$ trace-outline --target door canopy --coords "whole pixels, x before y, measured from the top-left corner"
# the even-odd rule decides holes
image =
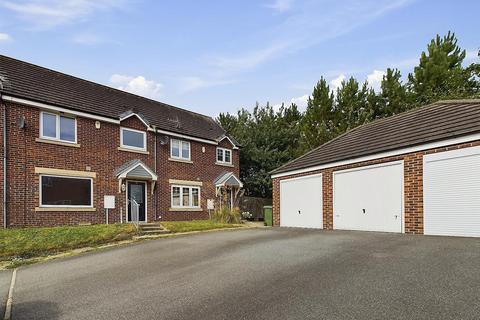
[[[129,179],[140,180],[157,181],[158,177],[151,169],[140,160],[136,159],[126,163],[116,170],[116,175],[118,179]]]

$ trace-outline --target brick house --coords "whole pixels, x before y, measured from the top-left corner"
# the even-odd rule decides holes
[[[356,128],[330,141],[273,171],[273,207],[274,225],[279,226],[329,229],[373,231],[458,236],[480,236],[480,100],[455,100],[439,102],[387,118],[374,121]]]
[[[137,217],[141,221],[206,219],[212,206],[231,205],[242,184],[239,179],[239,146],[212,118],[162,103],[0,55],[0,127],[2,151],[0,177],[1,210],[0,221],[4,227],[45,226],[105,223],[104,196],[115,196],[115,208],[108,211],[108,222],[130,221]]]

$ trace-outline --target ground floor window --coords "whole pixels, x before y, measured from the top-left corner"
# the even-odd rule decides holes
[[[93,207],[93,180],[90,178],[70,177],[46,175],[40,175],[40,207]]]
[[[191,186],[180,186],[174,185],[176,186],[172,186],[172,195],[171,206],[174,208],[200,208],[200,188]]]

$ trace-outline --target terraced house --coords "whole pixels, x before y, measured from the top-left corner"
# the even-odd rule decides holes
[[[132,94],[4,56],[0,56],[1,149],[0,192],[2,196],[0,221],[4,227],[29,226],[47,226],[90,223],[103,223],[107,222],[106,203],[114,200],[114,208],[108,209],[108,221],[113,222],[137,220],[148,222],[163,220],[186,220],[207,218],[210,210],[221,205],[231,205],[242,184],[239,178],[239,146],[212,118]]]

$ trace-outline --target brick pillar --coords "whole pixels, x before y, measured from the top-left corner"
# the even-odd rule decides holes
[[[272,197],[273,198],[272,202],[273,226],[280,226],[280,180],[279,178],[275,178],[272,182],[273,186]]]
[[[333,177],[332,170],[327,170],[322,173],[322,180],[323,186],[322,184],[323,196],[323,228],[327,230],[333,230]]]
[[[405,233],[418,234],[423,234],[423,153],[419,152],[417,153],[408,155],[404,157],[404,199],[405,221]]]

